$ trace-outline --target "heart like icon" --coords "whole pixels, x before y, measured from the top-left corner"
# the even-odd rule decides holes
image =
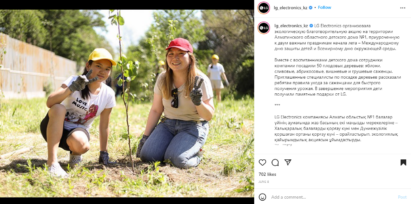
[[[264,159],[260,159],[259,162],[262,166],[264,166],[266,162],[266,160]]]

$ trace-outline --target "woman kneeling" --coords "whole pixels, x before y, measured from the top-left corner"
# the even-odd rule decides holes
[[[149,113],[145,131],[143,137],[140,141],[137,152],[137,156],[144,162],[157,161],[170,161],[175,166],[181,168],[195,167],[200,163],[202,156],[202,147],[206,141],[209,129],[208,121],[211,120],[214,113],[213,94],[211,83],[206,75],[196,68],[196,62],[191,44],[184,38],[178,38],[171,41],[167,49],[165,69],[167,70],[159,75],[155,84],[153,104]],[[163,112],[165,114],[158,124],[157,123],[161,116]]]

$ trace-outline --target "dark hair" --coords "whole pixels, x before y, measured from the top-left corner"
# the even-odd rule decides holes
[[[81,94],[82,98],[87,100],[90,96],[90,90],[88,86],[86,86],[81,92]],[[106,80],[106,81],[103,82],[106,84],[111,84],[111,76],[109,76]],[[85,67],[82,75],[86,75],[88,72],[86,68],[87,67]],[[94,60],[89,60],[88,62],[90,66],[92,65],[93,61]],[[111,75],[111,73],[109,74]]]

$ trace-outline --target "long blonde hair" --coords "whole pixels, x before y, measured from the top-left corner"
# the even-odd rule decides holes
[[[187,79],[185,83],[185,91],[184,95],[187,97],[193,88],[194,86],[195,76],[199,75],[200,70],[198,70],[196,64],[196,60],[194,54],[190,52],[188,52],[191,62],[188,69],[187,75]],[[165,99],[169,99],[171,96],[171,92],[173,88],[173,72],[169,66],[167,60],[165,60],[165,71],[166,69],[165,77],[162,77],[159,86],[161,88],[162,94]],[[169,51],[169,49],[166,54],[166,58]]]

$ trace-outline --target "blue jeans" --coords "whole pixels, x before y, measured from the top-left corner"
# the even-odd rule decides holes
[[[174,119],[165,119],[157,125],[145,142],[141,150],[140,155],[141,160],[145,162],[170,160],[174,166],[181,168],[197,167],[201,160],[201,158],[197,156],[197,154],[206,141],[209,129],[208,121],[194,122],[196,121],[185,121]]]

